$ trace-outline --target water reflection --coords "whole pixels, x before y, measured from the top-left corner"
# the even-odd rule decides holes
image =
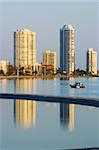
[[[4,79],[3,79],[1,80],[0,81],[0,90],[3,94],[4,91],[4,93],[8,92],[7,83],[8,85],[8,80]]]
[[[25,100],[20,100],[16,99],[14,102],[14,120],[16,124],[16,125],[20,125],[25,128],[27,128],[34,127],[36,123],[36,103],[35,101]],[[29,92],[27,93],[35,92],[36,85],[35,84],[35,78],[34,80],[26,79],[28,80],[24,79],[16,79],[14,84],[15,88],[15,92],[17,93],[18,92],[26,93]]]
[[[76,79],[73,77],[60,77],[60,80],[65,80],[74,81]]]
[[[35,101],[23,100],[15,100],[14,103],[14,120],[16,124],[16,125],[20,125],[25,128],[30,128],[31,126],[34,127],[36,123],[36,102]]]
[[[74,128],[74,110],[75,112],[74,108],[74,104],[72,104],[60,103],[60,122],[61,126],[63,129],[68,128],[69,128],[69,129],[71,132]]]
[[[16,79],[14,82],[14,89],[15,91],[13,92],[18,93],[22,93],[20,92],[25,93],[35,93],[36,89],[36,79],[31,80],[33,79],[28,79],[22,78],[24,79]]]
[[[60,103],[60,124],[63,129],[69,128],[69,131],[72,131],[74,128],[74,118],[75,108],[74,104],[72,104]],[[69,78],[67,82],[66,82],[62,88],[60,85],[60,91],[62,95],[73,96],[74,96],[75,92],[75,90],[71,88],[70,88],[69,84],[70,84],[76,79],[72,77],[70,78]],[[64,92],[64,88],[66,88],[65,95]],[[60,83],[63,83],[61,81],[60,79]],[[63,78],[63,82],[64,84],[64,80]]]
[[[45,77],[47,76],[41,78],[39,79],[46,80],[56,80],[56,77]]]

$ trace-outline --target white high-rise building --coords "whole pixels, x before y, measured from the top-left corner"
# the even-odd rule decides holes
[[[74,27],[73,29],[72,25],[64,25],[60,30],[60,68],[61,72],[65,72],[64,71],[68,73],[69,74],[73,73],[75,69],[75,57],[74,42]]]
[[[34,63],[36,63],[36,33],[31,31],[27,29],[24,29],[14,32],[14,65],[17,67],[23,67],[25,68],[33,66]]]
[[[88,48],[87,51],[87,72],[91,73],[92,74],[97,74],[97,52],[92,48]]]

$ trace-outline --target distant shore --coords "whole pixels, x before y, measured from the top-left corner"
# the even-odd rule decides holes
[[[65,79],[74,78],[78,78],[79,77],[84,78],[88,78],[99,77],[99,75],[95,76],[87,76],[89,75],[82,76],[78,76],[74,75],[76,76],[70,75],[72,76],[67,75],[63,75],[57,74],[55,75],[29,75],[25,76],[24,74],[24,76],[20,75],[21,76],[14,75],[4,76],[0,76],[0,80],[3,79],[16,79],[20,78],[18,79],[22,78],[20,79],[27,78],[38,78],[36,79],[40,78],[42,79],[51,78],[67,78]]]

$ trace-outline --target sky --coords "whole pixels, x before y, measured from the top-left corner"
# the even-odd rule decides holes
[[[17,30],[19,30],[23,28],[26,28],[36,33],[37,56],[37,62],[41,62],[42,60],[42,54],[44,50],[49,50],[56,51],[57,55],[57,67],[59,67],[60,55],[60,29],[65,23],[66,25],[70,24],[74,27],[75,33],[75,50],[76,68],[85,69],[86,69],[86,54],[87,48],[91,47],[95,49],[97,51],[98,57],[98,70],[99,68],[99,15],[99,1],[97,0],[90,0],[86,1],[78,0],[63,0],[53,0],[55,1],[49,0],[44,1],[36,0],[38,1],[28,0],[20,0],[22,1],[16,0],[14,1],[0,0],[0,60],[7,60],[11,62],[12,65],[13,63],[14,46],[13,39],[13,33]]]

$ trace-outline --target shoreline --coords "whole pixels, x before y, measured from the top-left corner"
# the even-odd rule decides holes
[[[0,80],[5,79],[22,79],[26,78],[26,79],[30,78],[34,78],[39,79],[39,78],[44,79],[48,78],[46,79],[50,78],[48,79],[53,78],[61,78],[59,79],[64,78],[64,79],[77,78],[90,78],[99,77],[99,75],[95,76],[73,76],[59,75],[39,75],[25,76],[19,76],[15,75],[12,75],[8,76],[0,76]]]
[[[15,99],[13,100],[18,99],[25,100],[23,99],[29,100],[45,102],[49,102],[53,103],[52,102],[59,103],[63,102],[61,103],[67,103],[71,104],[70,103],[82,105],[92,106],[99,107],[99,98],[93,97],[88,97],[72,96],[52,96],[46,95],[30,94],[20,94],[16,93],[18,94],[14,93],[16,94],[10,93],[0,93],[0,98],[5,99]]]

